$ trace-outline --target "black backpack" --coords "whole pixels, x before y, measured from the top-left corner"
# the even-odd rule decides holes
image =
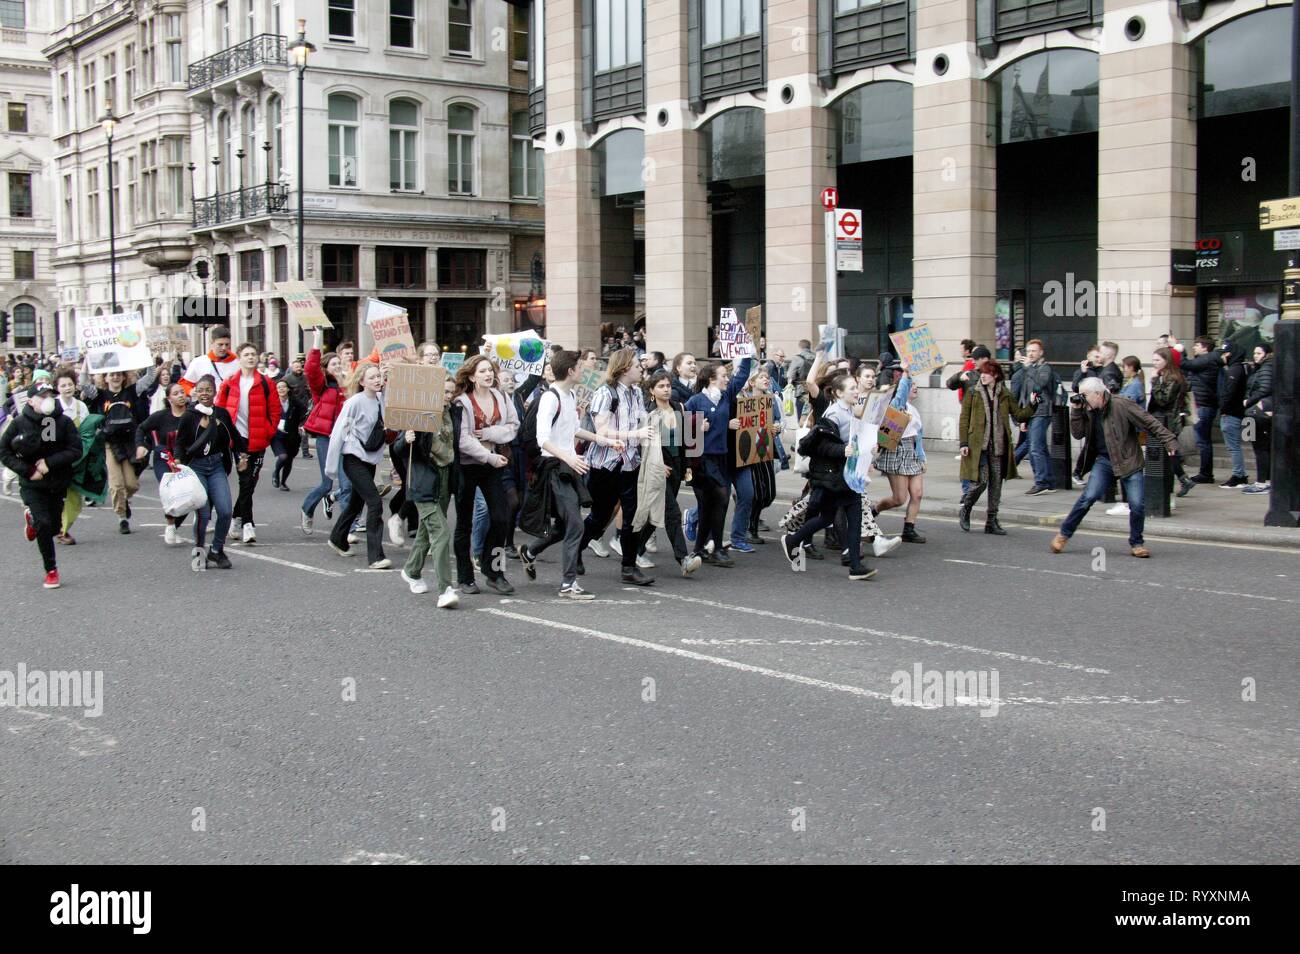
[[[527,466],[531,471],[541,455],[541,449],[537,442],[537,414],[543,394],[553,391],[549,386],[542,383],[534,394],[532,403],[526,408],[521,428],[520,437],[524,449]],[[557,400],[557,408],[551,423],[553,427],[559,417],[562,406],[562,401]]]

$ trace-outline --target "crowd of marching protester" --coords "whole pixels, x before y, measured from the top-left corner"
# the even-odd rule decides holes
[[[471,355],[445,378],[445,402],[435,430],[394,431],[384,424],[386,369],[376,352],[361,360],[349,341],[326,353],[318,330],[314,346],[281,371],[277,358],[248,343],[232,349],[229,330],[214,328],[208,350],[185,365],[171,357],[142,372],[88,373],[85,363],[6,357],[1,380],[0,454],[6,493],[21,492],[25,538],[38,544],[48,589],[60,586],[56,547],[76,545],[73,528],[84,506],[112,507],[120,534],[129,535],[140,474],[152,468],[164,500],[166,545],[189,544],[193,570],[232,568],[226,547],[258,544],[254,502],[264,464],[270,464],[272,488],[288,494],[296,460],[315,460],[313,484],[301,501],[299,530],[312,537],[319,512],[331,523],[324,545],[340,557],[353,558],[363,545],[368,568],[392,569],[385,546],[410,550],[399,575],[414,594],[428,593],[431,574],[438,607],[453,608],[463,595],[515,592],[506,572],[514,567],[535,582],[541,553],[558,546],[558,595],[575,601],[594,598],[583,586],[584,556],[618,557],[623,584],[651,586],[654,557],[666,546],[681,577],[733,567],[768,543],[764,513],[776,502],[776,472],[791,469],[805,479],[798,497],[777,520],[781,553],[796,571],[837,557],[852,581],[874,578],[869,560],[926,540],[916,526],[925,491],[926,438],[911,376],[892,354],[870,361],[832,358],[806,341],[788,362],[783,352],[729,361],[647,351],[641,332],[609,338],[600,353],[551,345],[543,372],[518,379],[485,354]],[[1182,497],[1198,484],[1214,484],[1211,429],[1217,417],[1234,467],[1223,487],[1261,494],[1269,489],[1272,349],[1198,337],[1189,355],[1166,335],[1151,357],[1152,381],[1146,382],[1142,361],[1105,341],[1089,352],[1066,388],[1036,339],[1015,355],[1012,375],[982,346],[963,341],[963,367],[947,383],[960,399],[961,530],[970,531],[974,507],[984,499],[986,534],[1005,535],[997,516],[1004,484],[1028,456],[1035,478],[1027,494],[1055,493],[1047,442],[1055,405],[1068,400],[1070,434],[1083,443],[1073,479],[1082,492],[1050,546],[1059,554],[1091,507],[1119,483],[1125,499],[1109,512],[1129,514],[1132,555],[1149,556],[1144,540],[1143,433],[1169,451]],[[738,464],[739,400],[769,397],[761,442],[774,452]],[[1188,476],[1176,443],[1184,422],[1195,428],[1200,468]],[[1249,481],[1242,449],[1243,429],[1252,436],[1258,479]],[[416,362],[436,367],[443,359],[437,343],[417,347]],[[879,525],[880,514],[900,510],[902,531],[891,537]],[[687,486],[695,502],[683,511],[678,496]]]

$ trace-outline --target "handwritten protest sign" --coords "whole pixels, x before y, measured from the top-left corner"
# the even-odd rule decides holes
[[[439,429],[444,402],[444,388],[447,371],[443,366],[428,366],[394,362],[389,368],[385,392],[384,418],[386,427],[393,430],[409,430],[433,432]]]
[[[735,310],[729,307],[722,307],[717,336],[719,346],[719,354],[723,361],[756,356],[755,344],[744,324],[741,323]]]
[[[746,330],[753,344],[757,347],[762,338],[761,323],[762,325],[762,305],[756,305],[746,310],[745,315],[745,324]]]
[[[847,335],[847,329],[829,325],[819,325],[820,346],[825,349],[827,358],[834,359],[844,357],[843,350]]]
[[[147,343],[152,354],[159,355],[165,352],[176,355],[189,349],[190,345],[188,335],[180,325],[159,325],[146,327]]]
[[[296,281],[274,283],[275,293],[284,300],[289,313],[303,330],[311,330],[317,328],[333,328],[332,324],[324,312],[314,295],[304,283]]]
[[[372,333],[383,366],[395,361],[412,362],[416,360],[415,346],[405,308],[371,298],[367,301],[366,322]]]
[[[441,357],[440,363],[442,367],[446,369],[448,376],[454,376],[465,362],[466,355],[462,352],[444,352]]]
[[[880,424],[878,432],[878,442],[881,448],[888,451],[893,451],[897,448],[903,434],[910,422],[910,415],[905,411],[889,405],[885,410],[884,417]]]
[[[595,391],[601,387],[605,381],[608,362],[603,359],[596,363],[595,367],[588,369],[580,369],[578,381],[573,390],[576,405],[585,408],[589,408]]]
[[[484,335],[485,345],[483,353],[495,359],[502,370],[514,373],[522,372],[526,375],[533,374],[541,374],[545,365],[548,347],[548,342],[539,337],[536,332],[530,331],[504,335]]]
[[[142,316],[138,313],[119,313],[111,315],[78,315],[78,345],[87,358],[87,369],[91,374],[143,369],[151,367],[154,361],[147,342]]]
[[[900,361],[913,377],[943,368],[945,362],[930,330],[925,323],[889,335]]]
[[[768,428],[773,419],[773,399],[771,394],[753,397],[735,399],[736,413],[740,423],[736,435],[736,466],[745,466],[775,459],[775,444]]]

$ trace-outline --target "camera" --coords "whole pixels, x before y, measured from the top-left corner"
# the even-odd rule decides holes
[[[1085,406],[1085,399],[1083,395],[1079,393],[1075,393],[1070,395],[1068,399],[1071,406],[1077,407],[1081,407]]]

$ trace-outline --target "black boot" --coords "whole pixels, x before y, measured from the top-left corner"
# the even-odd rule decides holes
[[[1004,536],[1008,533],[1003,529],[998,520],[996,514],[991,514],[987,516],[984,532],[987,534]]]
[[[960,529],[965,532],[970,532],[970,526],[971,506],[963,502],[959,510],[958,520]]]
[[[911,543],[926,543],[926,538],[917,531],[914,524],[905,522],[901,537],[903,541]]]
[[[1179,480],[1180,488],[1175,495],[1178,497],[1184,497],[1195,487],[1195,483],[1191,480],[1185,477],[1180,477]]]

